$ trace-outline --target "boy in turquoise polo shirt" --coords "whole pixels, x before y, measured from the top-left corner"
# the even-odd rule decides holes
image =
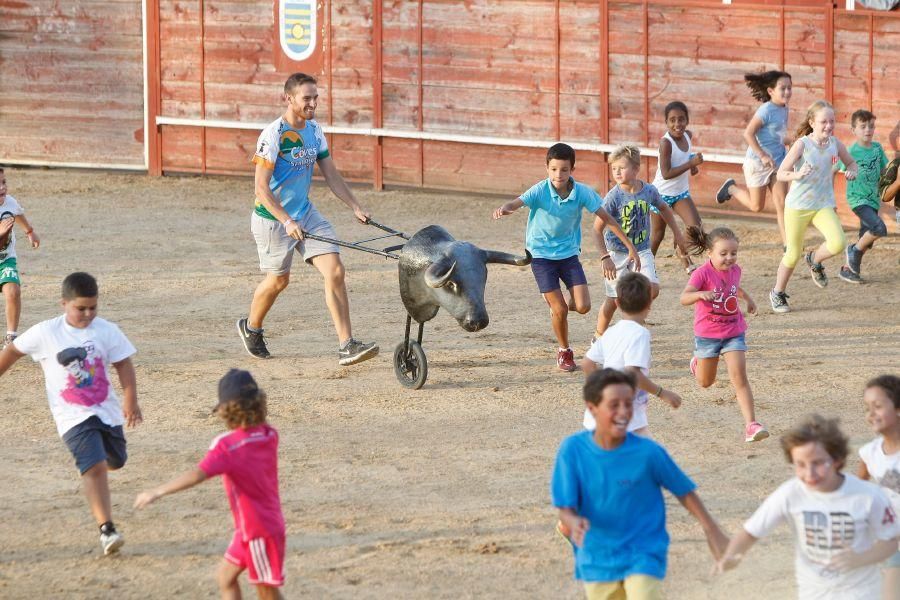
[[[849,244],[845,251],[846,264],[840,269],[839,276],[842,280],[852,283],[861,283],[860,271],[863,256],[873,245],[876,239],[887,235],[887,228],[878,213],[880,206],[878,190],[879,175],[889,162],[882,146],[873,140],[876,116],[868,110],[856,110],[851,117],[851,129],[857,140],[847,149],[858,165],[858,174],[855,180],[848,180],[846,196],[848,204],[860,221],[859,240],[854,244]]]
[[[629,257],[639,269],[640,264],[635,248],[616,222],[602,207],[603,200],[591,187],[575,181],[571,174],[575,166],[575,150],[562,142],[549,147],[546,157],[548,178],[536,184],[517,199],[507,202],[493,212],[493,218],[498,219],[526,205],[530,210],[526,230],[526,247],[533,256],[531,267],[541,293],[551,310],[552,327],[558,341],[557,364],[559,369],[570,372],[577,369],[569,343],[567,317],[570,309],[582,314],[589,313],[591,306],[586,277],[578,257],[581,252],[581,228],[582,208],[592,212],[604,221],[609,229],[628,249]],[[614,278],[616,270],[603,240],[598,238],[604,276]],[[571,294],[567,302],[560,287],[561,279]]]

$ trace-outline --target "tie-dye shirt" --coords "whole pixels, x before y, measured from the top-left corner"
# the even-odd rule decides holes
[[[71,428],[94,415],[109,426],[123,425],[125,421],[120,401],[111,383],[112,365],[128,358],[137,351],[117,325],[97,316],[88,327],[82,329],[70,326],[62,316],[35,324],[13,342],[15,348],[40,363],[44,373],[46,390],[51,411],[61,437]]]

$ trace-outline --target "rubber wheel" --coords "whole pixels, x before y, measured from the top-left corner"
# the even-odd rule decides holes
[[[420,344],[414,341],[408,341],[408,349],[405,348],[406,344],[402,342],[395,348],[394,355],[394,366],[395,374],[400,384],[409,389],[419,389],[424,385],[427,378],[427,362],[425,354]]]

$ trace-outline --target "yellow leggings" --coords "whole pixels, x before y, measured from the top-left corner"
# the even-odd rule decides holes
[[[811,223],[825,238],[826,247],[832,255],[836,255],[843,251],[846,245],[846,239],[839,219],[833,207],[814,210],[799,210],[785,207],[784,218],[786,241],[786,250],[781,262],[785,267],[793,269],[800,260],[803,249],[803,239],[807,226]]]
[[[646,575],[637,574],[628,576],[624,581],[604,582],[592,582],[584,584],[587,600],[663,600],[662,585],[662,580]]]

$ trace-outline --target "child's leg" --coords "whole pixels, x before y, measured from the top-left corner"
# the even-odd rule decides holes
[[[855,245],[857,250],[862,254],[872,247],[874,241],[880,237],[887,235],[887,227],[875,208],[868,206],[860,206],[853,209],[853,211],[860,220],[860,232],[858,241]]]
[[[551,311],[551,321],[554,333],[558,341],[559,347],[564,349],[569,347],[567,315],[568,315],[568,304],[565,300],[561,290],[557,289],[541,294],[549,306]]]
[[[108,482],[108,468],[105,461],[101,461],[92,466],[82,474],[84,490],[90,509],[98,525],[111,521],[111,503]]]
[[[695,371],[695,378],[697,382],[701,387],[706,388],[710,387],[716,380],[719,356],[708,358],[698,358]]]
[[[673,207],[674,212],[680,217],[684,224],[685,228],[692,227],[701,227],[702,223],[701,218],[690,196],[675,203]],[[679,257],[684,268],[689,268],[692,263],[691,258],[680,254],[676,246],[676,253]]]
[[[278,587],[263,585],[255,585],[258,597],[261,600],[283,600],[283,597]]]
[[[629,599],[650,600],[663,600],[663,591],[662,580],[648,575],[638,574],[628,576],[624,581],[624,585],[625,597]]]
[[[777,177],[773,176],[773,180],[770,187],[776,212],[776,216],[780,235],[783,246],[786,246],[785,207],[785,201],[789,188],[789,183],[777,181]]]
[[[846,245],[846,238],[839,219],[834,209],[830,208],[827,208],[816,211],[812,219],[813,226],[825,237],[825,241],[814,251],[813,260],[816,263],[820,263],[827,259],[842,253]]]
[[[783,293],[796,265],[800,260],[803,249],[803,237],[807,226],[817,211],[805,210],[798,210],[786,208],[785,213],[786,243],[786,249],[778,268],[774,290]]]
[[[588,286],[585,284],[573,285],[569,290],[570,294],[570,299],[568,303],[568,309],[576,312],[579,314],[587,314],[591,308],[591,301]]]
[[[658,283],[655,283],[651,282],[651,300],[655,300],[658,296],[660,292],[660,287]]]
[[[745,187],[738,184],[732,184],[729,189],[730,195],[737,200],[750,211],[755,212],[761,212],[765,207],[766,193],[769,187]]]
[[[238,578],[244,569],[234,564],[223,558],[220,562],[216,575],[216,579],[220,593],[220,597],[224,600],[240,600],[242,596]]]
[[[602,306],[598,314],[597,324],[595,333],[597,337],[602,336],[608,328],[617,307],[615,302],[615,298],[606,297]]]
[[[620,581],[611,581],[609,582],[585,582],[584,585],[586,600],[626,600],[627,596],[624,587],[624,582]]]
[[[655,257],[665,236],[667,224],[658,213],[652,210],[651,215],[651,243],[650,245],[652,253]]]
[[[746,372],[745,351],[733,351],[722,354],[728,370],[730,380],[735,390],[738,404],[745,422],[745,426],[756,420],[755,418],[754,403],[752,392]]]
[[[5,300],[5,311],[7,332],[16,332],[18,327],[20,317],[21,305],[20,287],[17,283],[7,282],[2,285],[2,289]]]

